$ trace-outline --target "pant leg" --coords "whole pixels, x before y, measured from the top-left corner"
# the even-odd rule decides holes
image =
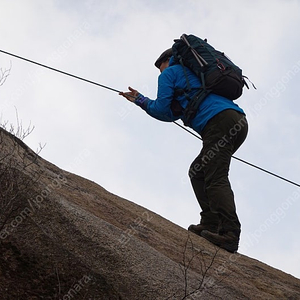
[[[192,185],[199,203],[202,210],[201,214],[201,218],[206,221],[206,216],[209,221],[219,219],[222,231],[234,231],[239,232],[241,226],[237,215],[234,200],[234,195],[228,177],[230,163],[233,153],[238,149],[245,139],[248,131],[248,125],[245,116],[233,110],[227,110],[222,112],[209,121],[202,134],[203,142],[203,147],[199,155],[192,164],[189,172]]]
[[[201,153],[200,153],[193,162],[190,167],[189,171],[189,175],[192,186],[196,197],[201,209],[202,210],[200,214],[201,218],[200,220],[200,224],[205,224],[218,226],[219,222],[219,218],[217,213],[213,213],[210,208],[208,197],[207,198],[206,192],[204,176],[204,173],[201,166]]]

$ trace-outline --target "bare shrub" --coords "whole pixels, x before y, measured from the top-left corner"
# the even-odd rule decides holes
[[[231,274],[229,271],[223,274],[225,276],[220,276],[218,269],[219,268],[218,255],[220,250],[217,246],[213,252],[208,251],[203,248],[198,248],[195,246],[189,232],[183,248],[183,256],[182,261],[179,265],[182,272],[182,280],[183,288],[182,286],[165,300],[172,299],[188,300],[209,299],[225,299],[228,293],[226,290],[226,286],[223,285],[223,281]],[[193,271],[197,273],[199,276],[196,282],[191,277]]]
[[[0,203],[0,232],[4,229],[6,225],[14,219],[30,197],[31,197],[34,190],[35,183],[39,180],[40,175],[36,168],[30,167],[37,161],[38,154],[29,149],[22,140],[32,132],[32,128],[30,126],[24,130],[18,121],[18,125],[16,129],[12,126],[10,126],[10,132],[6,131],[7,124],[1,124],[0,127]],[[19,139],[16,135],[20,137]]]
[[[10,62],[10,68],[8,69],[4,69],[0,68],[0,86],[2,86],[5,82],[7,78],[10,74],[10,73],[12,66]]]

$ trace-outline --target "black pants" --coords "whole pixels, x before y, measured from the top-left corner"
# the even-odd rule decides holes
[[[231,231],[239,235],[241,226],[236,211],[234,196],[228,177],[230,163],[233,153],[239,148],[246,138],[248,130],[248,126],[246,116],[232,109],[223,111],[212,118],[207,124],[201,134],[203,142],[203,147],[199,155],[193,162],[189,170],[189,176],[197,199],[202,210],[200,224],[207,224],[219,226],[220,233]]]

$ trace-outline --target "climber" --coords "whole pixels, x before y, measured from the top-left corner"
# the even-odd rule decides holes
[[[236,211],[234,196],[228,177],[231,157],[244,141],[248,131],[248,125],[244,111],[231,100],[211,93],[204,99],[189,126],[202,136],[203,145],[200,153],[192,163],[189,170],[189,177],[196,197],[201,209],[199,224],[189,226],[188,230],[206,239],[212,243],[230,252],[236,252],[238,248],[241,226]],[[201,85],[199,78],[187,68],[183,69],[182,65],[175,63],[171,48],[162,53],[155,63],[161,73],[158,79],[158,90],[156,100],[152,100],[144,96],[130,86],[128,92],[119,92],[125,98],[139,106],[151,116],[162,121],[170,122],[180,119],[185,123],[183,112],[188,103],[188,98],[183,94],[177,93],[178,90],[186,90],[187,86],[185,71],[192,89],[189,93],[189,99],[193,97]]]

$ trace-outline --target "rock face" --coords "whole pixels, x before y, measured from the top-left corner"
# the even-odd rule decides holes
[[[65,171],[46,161],[37,155],[20,140],[2,129],[0,133],[0,182],[1,186],[0,199],[0,251],[0,299],[128,299],[132,300],[179,299],[300,299],[300,280],[294,277],[241,254],[231,254],[214,246],[205,240],[172,223],[160,216],[138,205],[110,193],[95,183]]]

